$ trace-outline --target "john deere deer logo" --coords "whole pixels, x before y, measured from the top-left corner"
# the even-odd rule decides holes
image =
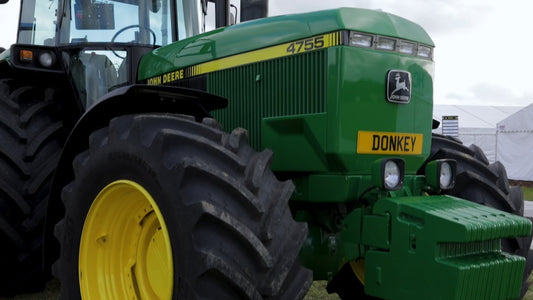
[[[409,103],[411,96],[411,75],[408,71],[394,70],[390,70],[387,74],[387,101],[395,103]]]

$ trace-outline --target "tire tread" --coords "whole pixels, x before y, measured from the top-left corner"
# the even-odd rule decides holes
[[[197,255],[184,276],[192,276],[178,284],[185,287],[179,291],[189,298],[208,298],[231,299],[236,297],[250,299],[297,299],[304,296],[312,281],[312,272],[301,267],[298,261],[299,250],[307,235],[307,226],[294,221],[287,204],[295,187],[291,182],[279,182],[270,169],[272,153],[269,149],[257,154],[248,144],[247,130],[237,129],[228,134],[222,131],[219,123],[210,118],[205,118],[200,122],[189,116],[166,114],[140,114],[123,116],[113,119],[107,127],[97,130],[90,136],[89,148],[76,157],[73,163],[75,180],[63,189],[62,197],[68,217],[70,211],[78,210],[78,193],[91,169],[107,165],[100,160],[111,149],[130,155],[146,155],[145,160],[157,166],[157,176],[172,179],[160,186],[172,185],[178,192],[175,197],[183,206],[183,218],[178,218],[184,233],[190,241],[191,252]],[[77,298],[77,292],[70,283],[73,274],[62,254],[55,268],[56,275],[62,283],[62,293],[68,298]],[[70,233],[66,232],[65,217],[56,227],[55,234],[65,249]]]

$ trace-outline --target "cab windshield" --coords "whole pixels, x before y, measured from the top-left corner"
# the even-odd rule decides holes
[[[178,0],[58,0],[23,0],[19,28],[18,43],[51,46],[63,44],[90,43],[129,43],[160,46],[169,44],[176,40],[199,34],[200,29],[198,1]],[[177,19],[177,24],[172,22]],[[63,18],[57,18],[59,14]]]

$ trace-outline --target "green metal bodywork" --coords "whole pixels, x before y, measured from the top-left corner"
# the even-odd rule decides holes
[[[358,9],[338,9],[326,11],[261,19],[213,31],[157,49],[143,58],[139,67],[138,81],[160,84],[155,78],[173,78],[171,84],[186,86],[195,82],[210,92],[227,98],[229,102],[227,109],[213,112],[213,116],[228,130],[238,126],[248,129],[251,145],[257,149],[271,148],[274,152],[272,167],[279,177],[292,179],[296,187],[291,203],[296,219],[308,223],[310,233],[301,253],[301,261],[314,272],[314,279],[331,279],[344,264],[357,259],[365,259],[365,292],[376,297],[404,299],[458,299],[517,298],[520,288],[525,259],[501,252],[500,238],[529,235],[532,226],[528,220],[449,196],[427,196],[426,192],[431,190],[423,175],[416,175],[429,154],[431,143],[434,65],[432,60],[396,52],[354,47],[347,40],[349,30],[395,38],[433,46],[431,39],[421,27],[403,18],[377,11]],[[359,133],[364,132],[415,134],[421,138],[421,153],[368,154],[358,153]],[[371,169],[376,160],[392,156],[404,159],[406,176],[404,187],[397,191],[385,191],[374,186]],[[408,71],[413,76],[410,104],[386,102],[387,74],[391,70]],[[300,53],[288,53],[272,58],[262,59],[258,51],[276,46],[285,47],[295,41],[310,41],[316,45],[331,32],[342,36],[342,42]],[[247,64],[234,63],[245,53],[258,53],[258,57]],[[208,72],[194,73],[207,63],[215,61]]]
[[[431,38],[421,27],[403,18],[377,11],[361,9],[337,9],[326,11],[295,15],[279,16],[247,22],[224,28],[219,29],[162,47],[145,56],[138,70],[138,76],[140,80],[174,70],[180,67],[192,65],[211,60],[266,47],[340,29],[349,29],[418,41],[428,45],[433,45]]]
[[[432,116],[432,91],[433,61],[390,52],[339,46],[218,71],[207,74],[207,91],[231,99],[227,109],[213,114],[227,129],[242,127],[250,130],[251,144],[257,148],[272,148],[276,154],[273,170],[287,171],[322,172],[329,171],[366,173],[371,163],[377,158],[373,155],[355,155],[358,130],[389,131],[424,134],[424,151],[421,155],[405,157],[408,173],[413,173],[419,168],[429,153]],[[353,30],[406,39],[429,45],[434,45],[426,32],[419,26],[400,17],[371,10],[353,9],[340,9],[328,11],[277,17],[240,24],[201,35],[160,48],[145,56],[139,67],[139,80],[142,81],[154,76],[209,61],[321,34],[343,30]],[[398,105],[384,101],[386,72],[392,69],[408,70],[413,75],[413,105]],[[294,130],[298,130],[298,126],[293,126],[294,122],[299,122],[299,127],[312,131],[295,140]],[[302,154],[314,158],[302,160]]]

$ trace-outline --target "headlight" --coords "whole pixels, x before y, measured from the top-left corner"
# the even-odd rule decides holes
[[[453,181],[453,175],[452,168],[449,162],[443,162],[440,169],[440,182],[441,188],[448,188],[452,185]]]
[[[425,171],[426,181],[428,185],[437,190],[448,190],[453,188],[455,184],[456,170],[456,161],[448,159],[442,159],[429,162],[426,166]]]
[[[405,54],[411,55],[415,55],[416,44],[414,43],[409,42],[405,41],[400,41],[398,49],[399,52]]]
[[[368,47],[372,47],[373,40],[373,36],[371,35],[364,34],[355,32],[351,32],[350,35],[350,45],[353,46],[368,48]]]
[[[387,161],[385,164],[384,172],[383,176],[384,184],[385,188],[390,189],[392,189],[397,186],[400,182],[400,170],[398,164],[393,161]]]
[[[363,48],[368,48],[378,50],[392,51],[403,54],[422,58],[432,60],[433,56],[433,47],[428,45],[422,44],[412,41],[386,36],[377,35],[368,33],[363,33],[355,31],[349,31],[348,45],[351,46]]]
[[[432,57],[432,48],[427,46],[421,45],[419,45],[418,48],[417,55],[420,57],[431,59]]]
[[[50,52],[41,52],[39,56],[39,62],[43,67],[50,68],[55,62],[55,57],[54,53]]]
[[[13,65],[17,68],[29,70],[36,70],[57,73],[64,73],[63,69],[58,60],[58,57],[54,49],[48,46],[36,45],[21,45],[15,44],[11,46],[12,60]]]
[[[384,50],[391,51],[395,50],[396,42],[396,40],[382,37],[379,37],[377,41],[376,48],[380,50]]]
[[[387,190],[397,190],[403,187],[404,178],[405,170],[405,164],[403,159],[395,158],[390,158],[386,159],[381,159],[374,162],[372,175],[375,186],[376,185]]]

